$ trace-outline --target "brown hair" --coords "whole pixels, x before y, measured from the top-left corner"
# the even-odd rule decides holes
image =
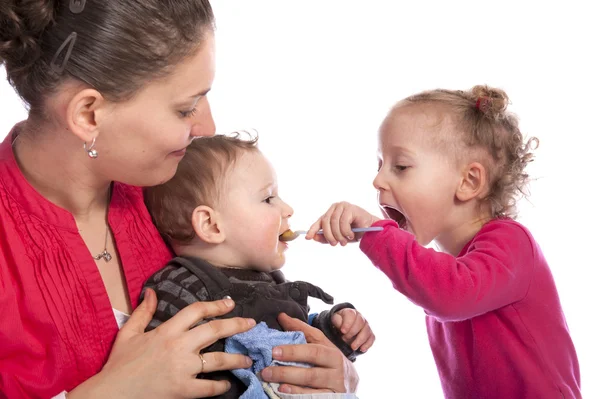
[[[490,191],[485,199],[490,203],[494,217],[516,217],[516,203],[520,197],[527,196],[526,189],[530,179],[525,171],[526,165],[534,159],[532,151],[540,142],[534,137],[526,141],[520,130],[517,117],[506,110],[510,100],[503,90],[482,85],[478,85],[467,91],[438,90],[426,91],[409,97],[401,102],[399,106],[406,104],[439,104],[450,110],[455,124],[454,133],[460,134],[460,141],[456,142],[456,137],[448,137],[457,148],[468,149],[469,154],[484,152],[484,156],[481,161],[487,169],[490,181]]]
[[[242,155],[248,151],[257,151],[258,136],[242,139],[240,132],[229,135],[220,135],[195,139],[187,149],[186,153],[179,165],[175,176],[166,183],[145,189],[145,199],[146,205],[159,231],[167,241],[184,244],[190,242],[195,236],[191,221],[193,210],[200,205],[214,207],[219,198],[222,181],[229,170]]]
[[[45,98],[50,94],[66,79],[72,78],[83,82],[99,91],[111,101],[119,101],[132,97],[145,82],[165,76],[173,66],[200,47],[203,36],[207,31],[214,29],[214,19],[212,9],[208,0],[182,0],[176,1],[150,0],[2,0],[0,4],[0,65],[5,64],[9,82],[33,112],[42,112]],[[64,44],[76,33],[76,39],[62,73],[53,68],[53,60],[57,54],[66,55],[67,51],[59,51]],[[84,5],[83,11],[77,10],[74,6]]]

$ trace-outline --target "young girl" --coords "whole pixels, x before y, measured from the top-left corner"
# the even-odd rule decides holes
[[[428,335],[446,398],[580,398],[580,378],[577,358],[550,270],[540,248],[528,230],[514,219],[516,201],[524,191],[529,178],[524,169],[532,159],[531,150],[537,139],[524,142],[516,117],[506,111],[508,98],[502,90],[477,85],[469,91],[434,90],[412,96],[398,103],[390,112],[381,126],[379,134],[379,168],[374,183],[385,220],[381,220],[358,207],[344,202],[335,204],[312,226],[306,238],[343,245],[358,238],[349,228],[353,227],[384,226],[383,232],[365,234],[359,246],[373,263],[389,277],[396,289],[425,310]],[[440,251],[423,247],[434,241]],[[324,235],[314,234],[322,227]]]

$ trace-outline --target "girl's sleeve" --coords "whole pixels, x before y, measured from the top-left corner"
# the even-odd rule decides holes
[[[382,232],[366,234],[361,241],[360,248],[367,255],[374,265],[386,274],[396,289],[416,304],[424,308],[426,313],[442,321],[458,321],[468,319],[502,307],[524,298],[527,292],[532,278],[534,259],[534,252],[531,240],[525,229],[515,223],[503,222],[491,223],[485,226],[468,245],[465,254],[456,258],[448,254],[439,252],[419,245],[412,234],[398,228],[396,222],[384,220],[374,224],[385,227]]]

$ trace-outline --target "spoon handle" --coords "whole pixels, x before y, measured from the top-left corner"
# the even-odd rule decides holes
[[[351,230],[354,232],[358,233],[365,232],[382,231],[384,227],[375,226],[377,227],[359,228],[352,228]],[[307,231],[297,230],[299,231],[295,231],[296,234],[307,234]],[[320,230],[315,234],[319,234],[322,235],[324,231]]]

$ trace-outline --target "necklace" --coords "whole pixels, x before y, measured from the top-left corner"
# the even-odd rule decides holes
[[[104,250],[100,253],[97,255],[92,257],[96,260],[104,259],[104,261],[108,263],[112,259],[112,255],[107,251],[107,247],[109,230],[108,224],[107,223],[106,230],[105,241]]]
[[[109,232],[109,227],[108,222],[107,220],[106,227],[105,242],[103,251],[97,255],[92,257],[97,261],[103,258],[106,263],[111,262],[112,256],[108,251],[107,248]],[[108,190],[109,192],[108,200],[107,213],[110,206],[110,205],[112,186]]]

